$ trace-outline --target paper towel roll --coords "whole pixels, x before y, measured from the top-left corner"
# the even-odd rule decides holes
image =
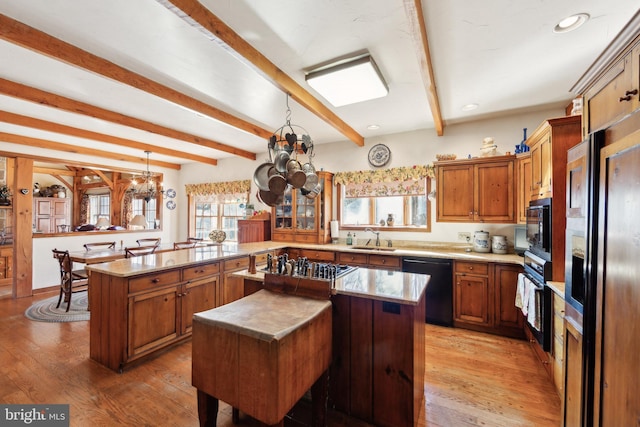
[[[331,236],[334,241],[337,241],[339,238],[339,223],[337,220],[333,220],[331,221],[330,222],[330,230]]]

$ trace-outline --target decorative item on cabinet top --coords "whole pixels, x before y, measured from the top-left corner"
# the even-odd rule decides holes
[[[306,129],[290,123],[291,110],[288,103],[289,97],[287,93],[286,123],[272,134],[268,141],[269,161],[258,166],[254,173],[254,181],[259,190],[257,196],[261,202],[274,207],[282,202],[281,197],[287,189],[292,187],[298,189],[308,198],[315,198],[322,189],[322,184],[318,179],[312,160],[314,156],[314,144]],[[299,156],[307,156],[306,162],[299,160]]]
[[[481,157],[490,157],[495,156],[500,154],[498,153],[497,152],[497,146],[495,143],[494,138],[490,137],[486,137],[483,139],[483,143],[480,151],[481,153]]]

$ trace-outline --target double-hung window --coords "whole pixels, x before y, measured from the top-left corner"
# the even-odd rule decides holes
[[[88,195],[87,218],[87,222],[91,224],[96,224],[99,218],[103,218],[110,219],[110,194],[92,194]]]
[[[225,232],[227,241],[238,241],[238,219],[245,219],[245,208],[249,198],[250,180],[240,181],[186,185],[189,199],[189,217],[188,232],[190,236],[206,239],[209,239],[209,234],[214,230],[221,230]]]

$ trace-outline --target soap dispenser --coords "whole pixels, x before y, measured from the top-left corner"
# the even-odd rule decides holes
[[[352,237],[350,232],[348,232],[346,242],[347,245],[352,245],[353,243],[352,241]]]

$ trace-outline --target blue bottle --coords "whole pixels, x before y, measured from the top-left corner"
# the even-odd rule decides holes
[[[531,149],[526,145],[527,133],[527,128],[523,128],[523,139],[521,143],[520,144],[520,152],[525,153],[523,152],[527,152]]]

